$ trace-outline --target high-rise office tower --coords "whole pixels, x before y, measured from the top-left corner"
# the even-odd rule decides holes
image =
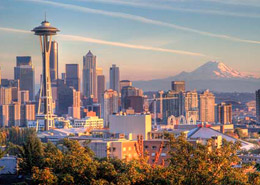
[[[211,123],[215,122],[215,97],[213,93],[212,93],[208,90],[205,91],[199,95],[199,118],[201,122],[211,122]]]
[[[11,88],[11,93],[12,101],[14,102],[18,101],[18,92],[20,89],[20,83],[19,79],[17,80],[2,79],[1,82],[1,87],[4,88]]]
[[[68,107],[68,115],[74,118],[79,119],[81,118],[80,101],[81,103],[80,98],[80,91],[77,91],[73,89],[73,103],[71,107]]]
[[[7,79],[1,79],[1,87],[16,87],[19,91],[20,89],[20,81],[19,80]]]
[[[21,111],[20,115],[21,113],[20,118],[20,125],[24,127],[27,126],[27,122],[30,121],[34,121],[35,119],[35,104],[27,103],[26,104],[22,104],[21,106],[20,113]]]
[[[114,63],[111,68],[110,66],[110,89],[117,91],[119,94],[120,89],[120,85],[119,84],[120,80],[120,76],[119,67],[116,67],[116,66]]]
[[[22,91],[18,91],[18,101],[21,105],[22,104],[29,102],[29,91],[28,90],[24,90]]]
[[[218,122],[224,124],[232,124],[232,104],[227,104],[223,102],[222,103],[217,105],[216,108],[216,122]]]
[[[14,76],[15,80],[19,80],[20,82],[20,90],[28,90],[29,92],[30,100],[34,100],[35,92],[35,75],[34,68],[32,65],[32,61],[30,56],[17,56],[16,59],[16,66],[14,69]]]
[[[102,98],[105,90],[105,76],[103,75],[98,75],[97,78],[97,88],[98,86],[97,90],[98,98],[98,103],[101,103],[102,102]]]
[[[58,88],[57,86],[58,92],[58,97],[56,109],[56,113],[59,115],[66,114],[68,113],[68,107],[72,107],[73,105],[74,93],[75,89],[72,87],[67,86],[63,80],[58,80],[57,82],[58,84]]]
[[[0,126],[3,127],[8,127],[9,121],[9,105],[0,105]]]
[[[119,92],[121,93],[122,88],[128,86],[132,86],[132,82],[128,80],[121,80],[119,84],[120,84],[120,91]]]
[[[103,69],[101,68],[96,68],[96,75],[98,76],[99,75],[103,75]]]
[[[162,94],[163,98],[163,122],[166,123],[167,123],[168,117],[172,116],[178,117],[184,115],[185,109],[184,111],[185,105],[184,101],[185,103],[184,93],[181,91],[177,91],[171,90],[167,92],[165,92]]]
[[[54,82],[56,82],[54,81],[58,79],[58,43],[56,41],[52,41],[51,43],[50,58],[50,72],[51,80],[52,84]]]
[[[185,92],[185,81],[172,81],[171,85],[172,83],[172,90],[174,91],[181,92]]]
[[[144,100],[142,96],[129,96],[126,98],[126,102],[125,109],[130,109],[130,108],[134,110],[135,113],[142,113],[144,110]]]
[[[21,104],[17,103],[19,102],[15,102],[9,105],[9,126],[21,126]]]
[[[101,112],[101,116],[104,120],[104,127],[108,128],[109,126],[109,115],[113,114],[118,112],[118,95],[117,91],[115,91],[111,89],[109,89],[104,92],[103,98],[101,106],[102,111]]]
[[[66,82],[67,86],[69,86],[73,87],[76,91],[80,91],[80,84],[79,69],[79,65],[77,64],[66,64]]]
[[[192,121],[195,121],[199,119],[198,112],[198,94],[196,90],[192,91],[189,91],[185,93],[185,115],[187,120],[192,117],[192,118],[196,119]]]
[[[96,56],[94,56],[90,51],[85,55],[87,56],[83,56],[83,79],[82,77],[83,84],[83,95],[87,97],[88,98],[90,97],[97,98],[97,84],[96,67]]]
[[[260,89],[256,91],[256,112],[257,120],[260,121]]]
[[[129,106],[128,97],[133,96],[141,96],[141,97],[143,96],[143,92],[142,89],[137,88],[132,86],[124,86],[121,91],[121,108],[124,112],[128,107]]]
[[[0,105],[8,105],[12,103],[12,87],[0,87]]]

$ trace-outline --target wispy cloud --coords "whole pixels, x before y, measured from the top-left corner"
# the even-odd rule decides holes
[[[232,5],[245,6],[256,7],[260,7],[260,1],[258,0],[201,0],[199,1],[210,2],[219,3],[223,4]]]
[[[12,28],[0,27],[0,31],[10,32],[21,33],[33,33],[27,30],[16,29]]]
[[[143,1],[137,1],[117,0],[78,0],[76,1],[87,2],[102,3],[107,4],[111,4],[128,6],[135,7],[146,8],[150,9],[165,10],[173,11],[186,12],[200,14],[207,14],[224,16],[241,17],[256,18],[260,18],[260,14],[245,13],[229,12],[219,10],[203,9],[202,9],[180,8],[175,6],[175,7],[168,5],[166,5],[162,4]],[[211,1],[212,0],[205,0],[208,1],[212,2]],[[213,2],[215,2],[216,1],[212,1]],[[184,1],[179,1],[182,2]]]
[[[96,14],[113,17],[117,17],[119,18],[131,20],[143,23],[155,25],[163,27],[166,27],[175,29],[189,32],[201,35],[228,40],[237,42],[255,44],[260,44],[260,41],[259,41],[244,39],[223,34],[218,34],[199,30],[183,26],[181,26],[171,23],[169,23],[148,18],[136,15],[117,12],[108,11],[83,7],[76,5],[62,3],[44,0],[20,0],[22,1],[26,1],[44,4],[51,5],[56,7],[60,7],[66,9],[78,11],[88,13]]]
[[[186,51],[180,50],[167,49],[163,48],[147,46],[138,45],[130,44],[119,42],[115,42],[103,40],[92,38],[80,36],[63,34],[59,34],[58,37],[64,40],[82,42],[93,43],[97,44],[113,46],[124,48],[130,48],[134,49],[143,50],[153,51],[171,53],[176,54],[193,56],[202,57],[207,57],[205,54],[193,52]],[[32,32],[26,30],[16,29],[12,28],[0,27],[0,31],[10,32],[32,34]]]

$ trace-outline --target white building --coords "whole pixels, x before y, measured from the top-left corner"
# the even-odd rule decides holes
[[[128,134],[132,133],[132,136],[133,140],[137,139],[138,134],[139,135],[142,135],[145,140],[148,138],[148,134],[151,130],[152,128],[151,119],[151,115],[145,114],[135,114],[133,115],[110,115],[109,118],[110,123],[109,128],[111,133],[119,133]]]
[[[87,128],[98,129],[103,128],[103,119],[98,118],[100,117],[94,116],[92,117],[86,117],[83,119],[75,119],[73,124],[71,124],[73,128]]]

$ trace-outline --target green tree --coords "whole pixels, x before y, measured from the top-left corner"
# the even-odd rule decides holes
[[[43,157],[44,159],[43,147],[41,141],[36,136],[30,135],[26,140],[26,142],[21,146],[16,145],[19,152],[18,157],[22,159],[21,160],[19,164],[20,171],[25,174],[31,174],[33,167],[37,167],[41,168],[43,165]]]

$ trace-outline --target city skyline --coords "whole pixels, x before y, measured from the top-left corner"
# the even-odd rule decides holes
[[[254,1],[245,2],[229,1],[200,1],[196,3],[191,1],[177,2],[171,2],[166,6],[167,2],[161,3],[154,1],[148,6],[144,8],[146,1],[91,1],[59,1],[25,0],[18,1],[10,0],[3,0],[0,5],[1,9],[0,18],[0,37],[3,43],[0,47],[0,65],[2,65],[3,78],[11,78],[16,56],[31,56],[36,74],[41,71],[41,59],[37,42],[30,33],[31,26],[42,20],[45,10],[47,14],[47,19],[51,21],[53,25],[62,28],[61,36],[55,39],[59,44],[59,72],[65,72],[65,63],[76,63],[80,65],[80,72],[82,68],[82,57],[89,50],[96,54],[98,66],[103,68],[104,74],[108,80],[109,67],[114,63],[118,65],[122,73],[121,79],[138,80],[148,80],[156,78],[162,78],[175,75],[184,70],[189,71],[210,60],[219,60],[239,70],[259,74],[258,40],[259,14],[259,6],[251,7],[260,4]],[[39,83],[39,75],[36,76],[36,83]],[[224,7],[220,12],[212,9],[220,9]],[[195,4],[192,10],[188,7]],[[81,20],[88,24],[80,24]],[[106,32],[101,28],[106,26]],[[11,63],[5,67],[5,62]],[[168,17],[175,17],[170,21]],[[70,9],[67,4],[73,5]]]

